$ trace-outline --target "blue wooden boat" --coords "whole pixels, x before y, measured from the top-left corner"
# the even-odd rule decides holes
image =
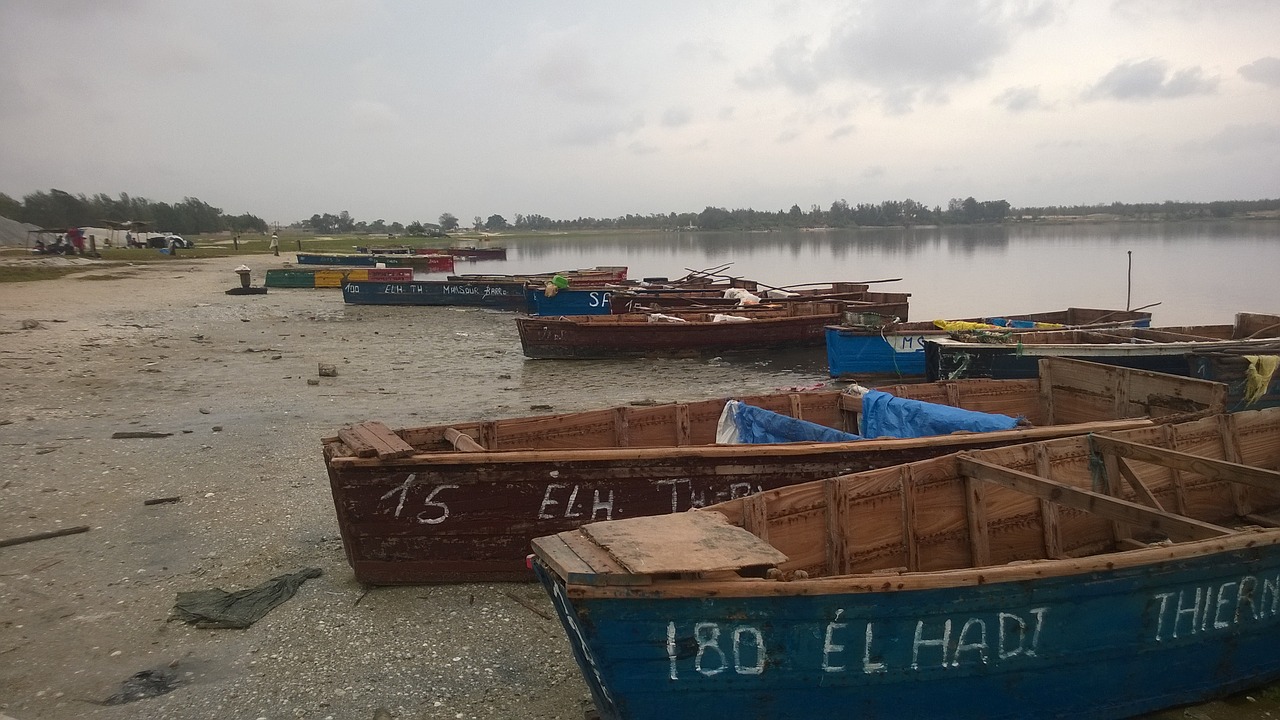
[[[347,281],[342,284],[343,300],[349,304],[378,305],[443,306],[472,306],[521,311],[527,308],[526,284],[522,282],[451,281],[413,281],[403,282]]]
[[[748,718],[1121,718],[1230,693],[1280,678],[1280,472],[1280,407],[1166,426],[967,452],[772,490],[681,514],[600,522],[533,541],[533,565],[552,599],[602,719]]]
[[[1233,324],[1151,328],[1078,329],[1030,332],[1001,336],[926,339],[926,376],[931,380],[970,378],[1004,379],[1034,377],[1040,357],[1064,357],[1209,380],[1228,385],[1228,410],[1280,405],[1280,372],[1276,372],[1275,358],[1280,356],[1280,315],[1238,313]]]
[[[925,339],[946,337],[948,332],[945,327],[959,322],[987,324],[1015,331],[1053,327],[1112,327],[1123,326],[1146,327],[1150,325],[1151,312],[1081,308],[1069,308],[1058,311],[981,317],[925,322],[892,322],[878,326],[845,324],[826,328],[826,346],[830,377],[858,377],[877,376],[910,377],[925,375]]]
[[[450,280],[446,281],[409,281],[397,282],[347,281],[342,284],[344,301],[350,304],[432,306],[477,306],[524,312],[533,315],[609,315],[610,290],[602,288],[561,290],[550,297],[542,287],[532,287],[521,281],[494,281]]]

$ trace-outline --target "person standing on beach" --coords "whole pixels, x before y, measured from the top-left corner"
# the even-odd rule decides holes
[[[279,256],[279,241],[278,234],[273,232],[271,236],[270,242],[269,246],[275,256]]]

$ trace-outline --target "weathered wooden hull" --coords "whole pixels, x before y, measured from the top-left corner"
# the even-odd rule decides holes
[[[897,293],[868,291],[866,284],[852,283],[834,283],[828,292],[803,291],[787,298],[761,298],[761,303],[767,305],[783,305],[793,302],[841,302],[846,304],[848,312],[862,313],[904,321],[908,318],[910,293]],[[612,311],[616,314],[639,312],[664,312],[672,310],[688,310],[694,308],[734,308],[739,306],[739,300],[731,297],[725,298],[723,289],[674,289],[628,288],[615,293]]]
[[[946,337],[948,333],[929,322],[893,323],[881,328],[841,325],[826,328],[825,337],[830,377],[855,377],[881,375],[900,377],[924,376],[926,372],[924,340]],[[1070,327],[1103,323],[1139,327],[1150,326],[1151,313],[1119,310],[1100,310],[1080,308],[1070,308],[1063,311],[967,318],[962,322],[990,323],[994,320],[1052,323]]]
[[[380,264],[386,267],[409,267],[432,273],[443,272],[451,272],[455,269],[453,256],[443,255],[397,254],[389,255],[378,255],[347,253],[297,253],[297,262],[301,265],[317,265],[359,267],[376,267]]]
[[[1038,427],[991,433],[970,433],[921,438],[758,445],[716,445],[716,429],[727,398],[647,407],[616,407],[583,412],[399,430],[391,440],[406,448],[400,457],[364,457],[340,436],[326,439],[324,451],[336,513],[348,561],[361,582],[381,584],[532,579],[524,562],[531,538],[576,527],[583,522],[675,512],[795,482],[933,457],[960,449],[991,447],[1092,431],[1147,425],[1146,417],[1221,409],[1223,388],[1212,383],[1134,373],[1084,364],[1055,363],[1039,381],[968,381],[883,388],[893,395],[980,411],[1024,417]],[[859,428],[859,402],[838,391],[739,397],[745,403],[848,432]]]
[[[412,281],[412,268],[366,268],[290,268],[268,269],[265,274],[264,286],[268,287],[285,288],[341,288],[346,281],[362,281],[403,282]]]
[[[598,287],[626,282],[629,269],[625,266],[599,266],[597,267],[541,273],[521,274],[466,274],[447,277],[451,280],[467,280],[497,282],[517,281],[532,284],[543,284],[550,281],[558,275],[566,279],[573,287]]]
[[[594,525],[535,540],[535,570],[549,591],[601,716],[610,719],[722,717],[781,718],[1121,718],[1219,696],[1280,678],[1280,494],[1280,407],[1172,425],[965,453],[763,493],[692,513]]]
[[[602,718],[617,719],[724,717],[777,718],[1122,718],[1237,691],[1280,677],[1280,618],[1274,603],[1280,588],[1280,550],[1271,536],[1265,545],[1211,553],[1190,560],[1097,571],[1072,577],[911,592],[697,599],[570,599],[562,581],[537,568],[556,606]]]
[[[526,284],[517,282],[421,281],[397,282],[349,281],[342,285],[344,302],[349,304],[431,306],[469,306],[521,311],[527,309]]]
[[[362,583],[383,584],[532,580],[525,562],[531,538],[570,529],[584,522],[676,512],[799,482],[929,458],[966,448],[985,448],[1080,432],[1081,428],[1052,427],[912,440],[861,441],[842,443],[704,447],[679,450],[641,448],[591,451],[574,460],[555,459],[555,452],[460,453],[429,459],[413,458],[339,467],[329,463],[331,488],[349,563]],[[1110,428],[1132,427],[1136,422],[1119,421]]]
[[[679,317],[692,318],[685,322],[654,321],[647,315],[582,316],[517,318],[517,326],[524,354],[531,358],[589,359],[594,358],[700,356],[719,354],[756,353],[777,349],[789,349],[821,346],[823,339],[823,327],[842,318],[838,303],[814,303],[810,308],[798,303],[781,312],[723,311],[727,315],[738,315],[751,318],[749,322],[714,322],[709,313],[685,314]]]
[[[491,247],[487,248],[469,247],[451,247],[439,249],[438,252],[450,255],[456,258],[471,260],[505,260],[507,257],[507,249],[504,247]]]

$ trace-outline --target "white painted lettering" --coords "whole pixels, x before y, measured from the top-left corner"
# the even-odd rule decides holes
[[[845,646],[833,642],[834,633],[845,628],[848,624],[838,622],[844,610],[838,609],[834,619],[826,625],[822,663],[822,669],[826,672],[841,672],[845,670],[845,666],[831,663],[831,654],[843,652]]]
[[[436,496],[441,492],[448,489],[456,489],[460,486],[451,484],[437,486],[433,489],[424,501],[424,506],[438,508],[438,514],[431,517],[429,512],[424,510],[416,516],[417,521],[422,524],[428,524],[433,525],[442,523],[449,517],[450,513],[448,506],[444,503],[435,501]]]
[[[1228,582],[1219,587],[1217,596],[1217,600],[1214,604],[1215,609],[1214,613],[1213,628],[1220,629],[1230,626],[1231,622],[1221,618],[1223,607],[1231,603],[1230,598],[1225,603],[1224,600],[1228,595],[1227,588],[1237,588],[1237,582]]]
[[[884,673],[888,671],[884,662],[872,662],[872,647],[874,639],[873,624],[869,622],[866,625],[864,645],[863,666],[862,664],[864,674],[869,674]]]
[[[724,671],[728,665],[727,660],[719,646],[720,628],[716,623],[703,622],[694,625],[694,638],[698,648],[695,658],[695,670],[705,676],[712,676]],[[704,659],[709,652],[714,654],[717,659],[717,665],[704,668]]]
[[[565,506],[564,518],[576,518],[581,517],[581,513],[574,510],[574,508],[579,490],[579,485],[574,484],[568,501]]]
[[[672,680],[678,680],[678,669],[676,649],[676,626],[675,622],[669,622],[667,628],[667,640],[666,645],[669,662],[669,678]]]
[[[941,651],[941,666],[946,667],[946,659],[947,649],[950,643],[952,624],[951,619],[946,619],[943,624],[942,637],[934,639],[924,639],[923,634],[925,620],[917,620],[912,651],[912,657],[911,670],[919,670],[919,651],[921,647],[939,647]]]
[[[958,637],[951,663],[952,667],[959,667],[961,660],[960,656],[962,652],[971,651],[978,651],[980,662],[985,665],[988,660],[988,646],[986,636],[986,623],[979,618],[969,618],[963,625]],[[965,642],[971,628],[976,628],[976,639],[972,642]]]
[[[604,514],[604,519],[609,520],[613,519],[614,499],[614,491],[611,489],[607,491],[607,500],[601,501],[600,489],[593,490],[593,501],[590,519],[594,521],[599,518],[597,517],[602,510]]]
[[[544,493],[544,497],[540,506],[537,518],[544,520],[556,517],[547,511],[549,507],[556,505],[560,505],[559,501],[553,499],[552,496],[555,490],[567,487],[567,484],[555,483],[549,483]]]

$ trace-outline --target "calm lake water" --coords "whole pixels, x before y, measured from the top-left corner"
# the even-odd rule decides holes
[[[1279,313],[1280,305],[1273,284],[1280,269],[1280,221],[1223,221],[1188,223],[1130,223],[763,232],[697,232],[538,237],[495,241],[509,248],[507,261],[459,262],[456,273],[537,272],[598,265],[627,265],[631,277],[682,277],[688,268],[701,269],[732,263],[724,272],[778,286],[800,283],[903,278],[875,288],[912,293],[911,320],[1051,310],[1074,306],[1120,309],[1153,304],[1153,324],[1229,323],[1237,311]],[[1132,286],[1129,282],[1129,252],[1132,256]]]

